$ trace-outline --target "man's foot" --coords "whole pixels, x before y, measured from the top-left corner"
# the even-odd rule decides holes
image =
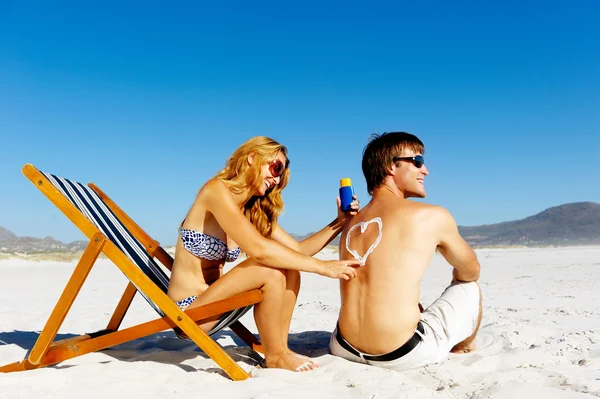
[[[278,358],[274,361],[267,359],[266,362],[266,366],[269,368],[280,368],[292,371],[299,372],[315,370],[318,366],[310,359],[304,356],[299,355],[293,352],[289,351],[284,354]]]
[[[451,351],[453,353],[462,354],[471,352],[475,350],[476,349],[476,345],[475,340],[471,340],[470,342],[465,343],[464,341],[454,346]]]

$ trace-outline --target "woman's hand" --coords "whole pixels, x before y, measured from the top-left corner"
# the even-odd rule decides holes
[[[318,273],[323,276],[345,280],[349,280],[357,276],[357,272],[356,268],[364,264],[360,262],[355,260],[331,260],[327,261],[319,261],[322,263],[322,267]]]
[[[360,203],[357,196],[353,194],[353,200],[350,205],[351,209],[351,210],[347,211],[343,211],[341,208],[341,201],[339,197],[337,197],[337,209],[338,213],[337,220],[338,222],[343,223],[348,217],[356,215],[358,212]]]

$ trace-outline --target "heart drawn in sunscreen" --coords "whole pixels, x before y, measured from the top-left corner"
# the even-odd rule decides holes
[[[346,236],[346,248],[349,253],[358,261],[364,264],[370,254],[378,245],[382,237],[382,223],[381,218],[377,217],[365,222],[360,222],[351,227],[348,232]],[[350,236],[352,232],[355,228],[360,227],[360,233],[363,234],[370,223],[377,223],[379,229],[379,233],[376,239],[372,245],[368,249],[362,257],[358,255],[356,251],[350,248]]]

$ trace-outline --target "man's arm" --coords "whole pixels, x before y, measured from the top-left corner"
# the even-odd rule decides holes
[[[460,236],[456,222],[449,212],[443,208],[437,208],[438,215],[437,216],[438,223],[439,241],[438,247],[439,251],[450,264],[454,267],[453,274],[454,280],[465,282],[475,281],[479,279],[480,271],[480,266],[476,256],[473,250],[465,240]]]

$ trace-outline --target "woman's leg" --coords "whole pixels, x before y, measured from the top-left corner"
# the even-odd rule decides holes
[[[289,351],[288,342],[290,327],[294,309],[296,304],[301,282],[300,272],[293,270],[283,270],[286,277],[286,287],[283,298],[282,331],[282,339]],[[311,362],[316,368],[319,365],[311,359],[305,356],[302,356]]]
[[[288,350],[287,345],[287,330],[284,338],[282,334],[282,325],[289,325],[291,318],[291,312],[284,310],[284,305],[288,307],[292,294],[287,292],[286,281],[286,271],[262,265],[250,258],[235,267],[209,286],[186,310],[224,299],[254,289],[260,289],[264,299],[254,306],[254,315],[264,351],[265,358],[268,367],[284,368],[297,371],[303,371],[316,368],[313,364],[308,364],[306,359]],[[214,325],[215,321],[202,325],[202,329],[206,330]]]
[[[300,274],[298,271],[290,270],[284,270],[286,278],[286,285],[283,298],[282,333],[282,337],[287,346],[290,328],[293,312],[294,311],[300,287]]]

